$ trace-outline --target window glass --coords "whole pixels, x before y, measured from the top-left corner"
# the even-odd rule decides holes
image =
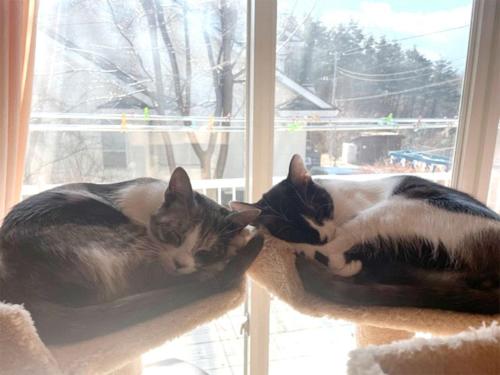
[[[488,195],[488,200],[487,202],[488,206],[500,214],[500,131],[497,129],[497,134],[495,150],[493,163],[490,180],[490,185]],[[500,128],[500,120],[498,125]]]
[[[167,0],[62,0],[40,2],[32,112],[23,196],[28,196],[57,185],[79,181],[105,183],[146,176],[167,179],[176,166],[183,166],[191,177],[194,188],[223,204],[232,199],[243,199],[246,35],[246,0],[173,1]],[[239,329],[243,312],[240,308],[215,322],[200,328],[183,338],[180,345],[162,347],[146,360],[146,373],[165,373],[173,370],[176,361],[182,360],[212,374],[241,373],[243,364],[238,355],[228,355],[228,349],[243,354],[242,336]]]
[[[472,4],[471,0],[405,1],[386,0],[322,1],[280,0],[278,6],[274,175],[276,182],[286,176],[291,155],[300,153],[313,176],[362,180],[396,173],[415,174],[447,185],[450,181],[458,122],[458,111],[461,96]],[[278,374],[291,360],[294,364],[286,368],[288,374],[303,374],[311,363],[315,364],[315,374],[344,373],[348,350],[338,351],[338,347],[354,349],[352,330],[346,329],[345,323],[328,321],[302,316],[273,299],[271,309],[275,315],[271,318],[270,374]],[[300,329],[294,330],[294,324],[282,324],[289,321],[300,321]],[[332,363],[343,368],[332,371]]]

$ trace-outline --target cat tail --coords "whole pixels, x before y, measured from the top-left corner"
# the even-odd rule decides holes
[[[492,314],[500,313],[500,291],[498,287],[484,290],[457,286],[451,283],[438,283],[434,285],[424,284],[400,284],[380,283],[363,277],[359,278],[355,277],[347,278],[330,274],[327,268],[303,257],[299,256],[296,261],[296,266],[306,291],[332,302],[352,306],[379,306],[431,308],[473,313]]]
[[[30,311],[39,334],[43,341],[49,345],[61,345],[90,339],[112,333],[151,319],[188,305],[202,299],[228,290],[239,285],[243,279],[245,272],[259,253],[263,244],[263,236],[257,235],[250,240],[228,263],[223,271],[216,276],[208,280],[201,281],[195,277],[187,277],[183,282],[172,287],[151,291],[130,296],[106,303],[81,307],[71,307],[45,302],[26,304],[26,308]]]

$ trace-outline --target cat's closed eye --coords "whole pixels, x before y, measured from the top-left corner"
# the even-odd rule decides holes
[[[159,222],[153,218],[150,223],[151,230],[154,236],[159,240],[163,242],[171,244],[177,247],[181,245],[183,241],[183,236],[179,233],[172,229],[172,225],[167,222]]]

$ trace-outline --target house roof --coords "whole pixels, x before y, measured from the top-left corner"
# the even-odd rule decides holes
[[[313,93],[278,70],[276,72],[276,80],[298,95],[299,97],[304,98],[309,104],[303,109],[312,109],[310,104],[312,104],[316,107],[313,109],[327,110],[335,110],[339,108],[325,101]],[[297,97],[292,100],[296,101]],[[299,101],[304,102],[303,99]]]

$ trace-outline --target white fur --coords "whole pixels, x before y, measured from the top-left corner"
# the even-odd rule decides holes
[[[167,184],[162,181],[154,181],[154,182],[129,186],[118,192],[116,199],[120,209],[127,217],[149,228],[149,222],[150,218],[161,206],[164,200],[164,194],[167,188]]]
[[[187,236],[183,243],[178,247],[170,246],[167,250],[160,253],[160,257],[165,268],[170,271],[174,271],[180,273],[190,273],[195,271],[196,267],[194,258],[194,254],[200,241],[200,227],[198,224]],[[181,268],[176,268],[175,263],[181,264]]]
[[[303,215],[303,218],[307,221],[310,226],[318,232],[322,241],[327,241],[327,242],[331,241],[334,237],[336,229],[336,225],[335,220],[326,220],[323,225],[319,225],[314,222],[314,221]]]
[[[456,258],[467,259],[467,254],[458,254],[464,248],[460,245],[470,236],[488,229],[500,230],[500,223],[493,220],[467,214],[451,212],[428,204],[421,200],[410,199],[400,196],[391,195],[394,189],[404,176],[368,181],[323,180],[317,181],[331,194],[334,204],[334,219],[323,226],[319,226],[310,220],[306,219],[312,227],[318,230],[322,239],[335,239],[324,245],[297,244],[297,249],[312,258],[317,250],[329,257],[329,266],[335,274],[343,276],[351,276],[359,272],[362,266],[361,261],[356,261],[346,264],[344,253],[357,244],[369,241],[381,236],[387,238],[402,238],[423,237],[430,241],[436,249],[441,242],[447,248],[452,259]]]
[[[310,226],[318,231],[322,240],[331,241],[337,236],[337,229],[363,211],[375,205],[388,199],[395,186],[400,182],[403,177],[392,177],[377,180],[365,181],[351,181],[338,179],[328,180],[316,180],[330,195],[334,203],[334,216],[333,220],[326,220],[323,226],[319,226],[311,220],[304,216],[304,219],[308,222]],[[346,265],[344,260],[343,253],[332,251],[332,241],[324,245],[296,244],[297,251],[304,253],[308,258],[314,258],[315,253],[318,251],[330,257],[329,265],[335,273],[344,276],[351,276],[361,270],[361,262],[356,261]]]
[[[391,177],[383,179],[364,181],[330,180],[321,180],[315,181],[328,191],[332,198],[334,203],[334,221],[336,226],[339,226],[350,220],[360,212],[371,207],[377,203],[385,200],[390,197],[391,193],[403,177]]]
[[[447,211],[428,204],[421,200],[408,199],[399,196],[395,196],[359,213],[354,219],[337,229],[336,238],[322,249],[329,257],[332,269],[336,270],[341,269],[345,266],[344,253],[356,244],[366,242],[379,236],[387,238],[411,238],[417,236],[425,238],[437,248],[440,242],[446,247],[451,258],[466,258],[467,254],[457,253],[464,248],[460,246],[469,236],[491,229],[500,231],[500,224],[493,220],[466,214]],[[352,271],[359,271],[357,265]]]
[[[100,202],[104,204],[109,205],[109,203],[105,199],[82,188],[81,190],[72,190],[66,187],[56,190],[60,193],[64,194],[65,199],[69,202],[77,202],[89,199],[89,198]]]
[[[132,259],[131,254],[122,254],[110,252],[98,247],[90,246],[84,249],[80,249],[77,255],[85,266],[85,270],[94,281],[103,287],[103,291],[107,294],[113,295],[122,287],[127,284],[125,282],[128,269]]]

